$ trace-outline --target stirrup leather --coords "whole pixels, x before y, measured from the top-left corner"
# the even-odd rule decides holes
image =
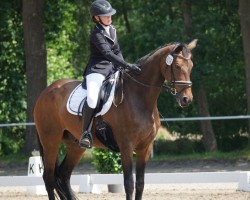
[[[87,131],[84,131],[84,132],[79,140],[79,146],[82,148],[86,148],[91,149],[93,145],[93,138],[91,132]]]

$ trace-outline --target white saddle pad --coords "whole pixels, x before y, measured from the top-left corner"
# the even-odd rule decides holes
[[[82,115],[82,111],[84,103],[83,100],[84,98],[84,101],[86,100],[87,92],[85,89],[83,89],[81,84],[79,84],[71,93],[68,99],[67,104],[67,108],[68,112],[74,115],[78,115],[78,114]],[[115,88],[115,86],[116,84],[114,84],[111,90],[110,95],[107,101],[103,106],[102,110],[98,113],[97,112],[96,116],[103,115],[109,110],[112,104],[114,96]],[[115,74],[115,78],[110,81],[115,81],[115,83],[119,73],[119,71],[118,70]]]

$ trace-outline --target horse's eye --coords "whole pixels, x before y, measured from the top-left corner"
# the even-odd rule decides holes
[[[174,66],[176,66],[176,68],[180,70],[181,69],[181,65],[178,64],[178,63]]]

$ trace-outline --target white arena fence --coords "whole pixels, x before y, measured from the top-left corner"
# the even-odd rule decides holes
[[[183,184],[216,183],[234,183],[238,185],[237,190],[244,191],[250,191],[250,172],[246,171],[238,171],[234,172],[202,172],[180,173],[145,173],[145,184]],[[71,180],[71,185],[75,185],[79,186],[79,193],[100,193],[97,186],[99,185],[114,184],[123,184],[123,174],[86,174],[84,175],[72,175]],[[41,176],[0,176],[0,186],[26,186],[30,187],[39,186],[44,186],[43,180]],[[32,192],[33,194],[37,194],[40,192],[36,190],[37,191]]]
[[[205,183],[234,183],[238,185],[237,190],[246,191],[250,191],[250,171],[237,171],[233,172],[202,172],[180,173],[145,173],[145,184],[189,184],[196,183],[194,184]],[[46,193],[42,176],[43,169],[40,157],[30,157],[28,169],[28,176],[0,176],[0,187],[5,186],[27,186],[27,192],[31,194],[44,195]],[[123,184],[123,174],[84,174],[82,175],[72,175],[71,180],[71,184],[79,186],[79,193],[100,193],[100,190],[98,189],[98,185],[109,184]],[[245,116],[232,116],[210,117],[199,117],[177,118],[162,118],[161,121],[180,121],[203,120],[210,120],[245,119],[250,119],[250,114]],[[0,124],[0,128],[2,127],[21,126],[34,126],[34,123],[12,123],[10,124]]]
[[[164,121],[193,121],[198,120],[202,121],[207,120],[225,120],[242,119],[250,119],[250,115],[242,115],[238,116],[220,116],[202,117],[192,117],[174,118],[162,118],[159,120]],[[33,126],[36,124],[33,122],[28,122],[26,123],[12,123],[0,124],[0,128],[3,127],[23,126]]]

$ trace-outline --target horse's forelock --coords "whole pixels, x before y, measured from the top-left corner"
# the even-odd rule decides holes
[[[187,45],[183,43],[184,44],[181,44],[183,48],[182,49],[182,53],[183,57],[188,58],[189,58],[191,52],[190,49],[189,50]]]
[[[175,46],[172,51],[172,54],[181,54],[184,58],[188,58],[190,53],[192,52],[188,49],[188,46],[184,43],[175,43]]]

